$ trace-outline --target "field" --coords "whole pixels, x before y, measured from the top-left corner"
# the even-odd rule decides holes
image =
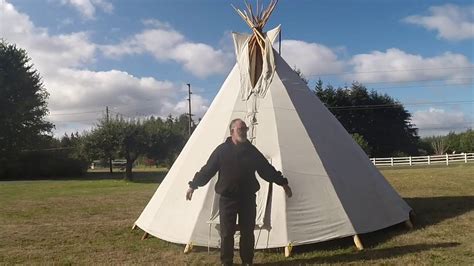
[[[99,172],[89,173],[84,177],[59,180],[7,181],[0,182],[0,264],[14,264],[21,263],[36,264],[53,263],[68,264],[75,263],[86,264],[97,263],[126,264],[147,263],[171,265],[186,265],[219,264],[219,252],[213,248],[209,255],[206,248],[196,248],[191,254],[183,255],[183,245],[172,244],[155,238],[140,240],[143,232],[139,230],[130,231],[131,226],[155,191],[164,173],[148,170],[136,173],[137,181],[129,182],[121,180],[122,172],[111,175]],[[322,264],[465,264],[474,264],[474,164],[409,168],[385,168],[381,171],[396,189],[416,211],[415,229],[410,231],[400,224],[377,232],[360,235],[366,249],[358,252],[349,238],[295,248],[292,258],[285,259],[281,250],[260,251],[256,253],[255,264],[274,265]],[[239,262],[237,251],[234,261]]]

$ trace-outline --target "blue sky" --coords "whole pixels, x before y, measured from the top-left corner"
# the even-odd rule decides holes
[[[165,116],[169,114],[177,115],[186,112],[187,83],[192,83],[193,92],[193,111],[198,117],[204,114],[235,61],[231,36],[232,31],[249,32],[248,28],[229,4],[244,8],[243,1],[139,0],[0,0],[0,37],[27,50],[35,66],[41,73],[50,97],[48,102],[51,113],[48,118],[56,125],[56,135],[90,128],[103,113],[106,105],[114,112],[130,117],[153,115]],[[451,130],[462,131],[474,124],[474,5],[472,1],[447,1],[381,0],[337,1],[281,0],[267,25],[266,30],[282,24],[282,56],[293,66],[299,68],[310,81],[310,88],[318,78],[336,87],[348,85],[355,81],[400,100],[413,115],[413,121],[420,129],[420,135],[445,134]]]

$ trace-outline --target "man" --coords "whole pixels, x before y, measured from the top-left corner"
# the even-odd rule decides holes
[[[234,238],[237,214],[239,218],[240,240],[240,254],[243,264],[252,264],[254,253],[254,232],[256,213],[256,194],[260,187],[255,175],[255,170],[265,180],[282,186],[287,196],[291,198],[292,192],[285,177],[270,164],[261,152],[247,140],[247,133],[248,129],[244,121],[240,119],[233,119],[229,127],[231,136],[214,150],[207,162],[189,183],[190,187],[186,194],[186,199],[191,200],[194,190],[208,183],[215,174],[219,172],[215,190],[220,196],[219,208],[220,218],[221,252],[221,262],[225,265],[232,265],[233,259]]]

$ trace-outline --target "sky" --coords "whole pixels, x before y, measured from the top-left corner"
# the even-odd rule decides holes
[[[203,116],[236,61],[231,32],[250,32],[249,28],[230,5],[243,9],[244,1],[199,0],[0,0],[0,38],[25,49],[42,77],[44,85],[49,94],[48,105],[50,112],[47,119],[55,124],[54,136],[90,130],[104,114],[107,105],[111,114],[132,118],[154,115],[163,117],[187,113],[187,83],[192,84],[192,111],[196,119]],[[367,0],[280,0],[264,30],[268,30],[282,24],[281,55],[290,65],[301,70],[312,89],[318,79],[335,87],[345,87],[356,81],[365,85],[368,89],[387,94],[401,102],[412,115],[412,121],[418,128],[421,136],[446,134],[451,131],[461,132],[474,126],[474,5],[473,1]]]

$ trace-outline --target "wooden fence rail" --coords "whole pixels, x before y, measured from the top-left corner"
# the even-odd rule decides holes
[[[390,166],[407,165],[411,166],[416,165],[420,165],[443,164],[448,165],[454,162],[464,162],[462,163],[474,162],[474,153],[463,153],[461,154],[450,154],[440,155],[418,156],[400,157],[378,158],[370,158],[373,164],[377,166]]]

